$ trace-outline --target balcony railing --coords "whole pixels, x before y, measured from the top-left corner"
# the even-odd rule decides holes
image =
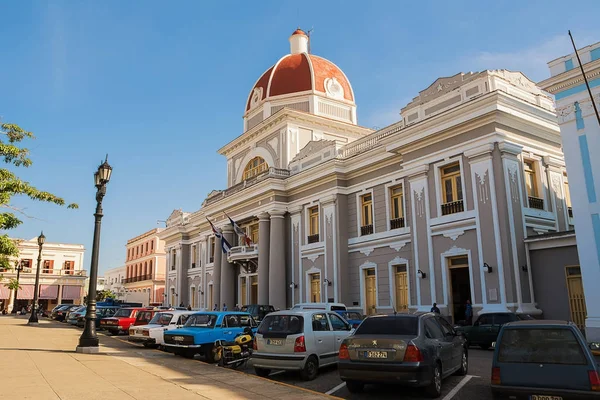
[[[402,216],[401,218],[397,218],[393,219],[390,220],[390,225],[391,229],[395,229],[404,228],[405,226],[405,220]]]
[[[151,280],[152,278],[152,274],[145,274],[147,275],[142,275],[134,277],[127,278],[123,280],[123,282],[124,284],[137,282],[147,280]]]
[[[257,244],[253,245],[247,246],[237,246],[231,248],[227,255],[228,261],[231,262],[240,260],[244,260],[253,259],[258,257],[258,252],[259,248]]]
[[[573,212],[572,207],[568,207],[567,210],[569,218],[573,218]]]
[[[319,234],[315,234],[313,235],[309,235],[307,238],[307,242],[308,244],[317,243],[319,242]]]
[[[371,224],[369,225],[361,226],[361,236],[370,235],[368,234],[373,234],[373,225]]]
[[[530,208],[538,209],[540,210],[544,210],[544,203],[543,199],[537,197],[531,196],[529,196],[528,199],[528,203]]]
[[[441,207],[442,215],[447,215],[462,212],[464,211],[464,205],[463,200],[458,200],[458,201],[442,204]]]
[[[86,276],[86,270],[72,270],[54,269],[52,270],[45,270],[49,272],[40,271],[40,273],[44,275],[67,276]],[[21,275],[26,274],[36,274],[36,268],[25,268],[21,271]],[[9,274],[13,273],[16,275],[17,271],[13,269],[3,269],[5,270],[0,269],[0,272]]]

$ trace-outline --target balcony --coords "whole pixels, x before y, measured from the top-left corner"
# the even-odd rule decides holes
[[[40,275],[67,276],[86,276],[86,270],[72,270],[54,269],[51,270],[40,270]],[[20,275],[29,274],[36,274],[36,268],[25,268],[21,271]],[[0,269],[0,273],[7,274],[14,274],[16,277],[17,271],[13,269]]]
[[[544,210],[544,203],[543,199],[537,197],[531,196],[529,196],[528,199],[528,203],[530,208],[538,209],[540,210]]]
[[[572,207],[567,207],[568,216],[569,218],[573,218],[573,212]]]
[[[228,262],[242,261],[251,259],[258,258],[258,244],[248,246],[237,246],[231,248],[227,255]]]
[[[442,204],[441,207],[442,215],[446,215],[453,214],[461,212],[464,212],[464,204],[463,200],[458,200],[458,201]]]
[[[137,282],[141,281],[150,280],[152,279],[152,274],[145,274],[147,275],[142,275],[134,277],[124,279],[123,282],[124,284]]]
[[[361,236],[363,236],[373,234],[373,225],[371,224],[369,225],[361,226]]]
[[[395,229],[404,228],[405,226],[405,220],[402,216],[401,218],[397,218],[393,219],[390,220],[390,227],[391,229]]]
[[[307,243],[309,244],[318,243],[319,241],[319,234],[315,234],[313,235],[309,235],[307,238]]]

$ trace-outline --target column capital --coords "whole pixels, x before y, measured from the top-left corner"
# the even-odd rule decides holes
[[[499,143],[498,144],[499,150],[504,154],[502,155],[508,154],[512,155],[517,156],[521,154],[523,150],[523,146],[514,143],[506,142],[501,142]]]
[[[467,158],[471,159],[484,156],[491,156],[491,153],[494,149],[494,143],[488,143],[465,151],[464,154]]]
[[[325,197],[319,200],[319,202],[322,206],[326,206],[330,205],[335,204],[337,197],[336,195],[328,195],[330,196],[325,196]]]
[[[268,222],[270,221],[270,217],[269,213],[265,212],[263,212],[258,215],[259,221],[260,222]]]
[[[564,160],[559,159],[551,156],[544,156],[543,158],[544,164],[548,166],[549,167],[556,169],[561,169],[565,167],[566,166]]]
[[[235,232],[231,224],[228,223],[223,226],[222,229],[223,234],[235,233],[233,232]]]
[[[271,219],[276,218],[283,218],[287,211],[278,209],[273,209],[275,210],[270,210],[269,213],[271,217]]]
[[[412,168],[408,171],[409,175],[408,176],[408,180],[409,182],[416,181],[421,179],[425,179],[427,178],[427,174],[429,170],[429,164],[425,164],[414,168]]]
[[[299,206],[288,207],[288,212],[293,215],[298,214],[300,214],[303,208],[304,207],[297,205]]]

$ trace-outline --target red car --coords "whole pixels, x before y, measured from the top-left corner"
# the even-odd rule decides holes
[[[107,330],[111,334],[117,335],[121,333],[128,333],[129,327],[135,323],[138,313],[147,310],[147,308],[137,307],[135,308],[122,308],[117,311],[112,317],[102,318],[100,321],[100,327]]]

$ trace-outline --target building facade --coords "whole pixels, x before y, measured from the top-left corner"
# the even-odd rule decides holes
[[[125,301],[132,302],[139,302],[146,306],[153,304],[162,304],[164,300],[165,270],[166,262],[164,248],[164,242],[158,238],[162,228],[155,228],[127,241],[126,249],[125,279],[123,281],[123,288],[125,292]]]
[[[539,83],[540,87],[555,95],[557,111],[572,197],[572,214],[577,224],[576,235],[579,263],[577,271],[581,278],[585,295],[586,317],[586,333],[589,340],[600,340],[600,294],[594,285],[600,280],[600,160],[592,156],[600,153],[600,126],[575,53],[548,62],[551,77]],[[600,42],[578,50],[579,55],[588,80],[596,107],[600,109]],[[580,297],[577,292],[582,290],[578,287],[570,296],[576,301]]]
[[[83,268],[84,252],[84,246],[79,244],[67,244],[46,242],[43,246],[41,256],[39,290],[38,296],[40,309],[50,310],[58,304],[81,304],[83,299],[86,276],[86,272]],[[0,299],[9,311],[14,307],[20,309],[33,303],[38,253],[37,237],[29,240],[20,240],[18,244],[19,257],[13,261],[24,268],[19,275],[20,288],[17,293],[17,301],[14,305],[14,292],[7,289],[3,284],[12,278],[16,278],[17,274],[14,269],[2,272],[4,280],[0,286]]]
[[[126,278],[126,266],[119,266],[121,267],[112,268],[105,271],[104,276],[104,281],[105,289],[112,291],[116,295],[118,300],[125,300],[125,294],[124,281]]]
[[[299,302],[331,301],[362,308],[365,313],[426,310],[435,302],[447,318],[464,320],[464,305],[470,299],[476,312],[510,310],[535,314],[544,312],[537,307],[524,239],[532,236],[573,229],[562,185],[554,185],[554,175],[563,176],[565,167],[552,99],[521,73],[499,70],[462,74],[437,79],[401,110],[401,121],[377,131],[357,126],[355,97],[348,79],[334,63],[308,53],[306,34],[297,30],[290,38],[291,51],[260,77],[249,94],[244,115],[244,132],[218,151],[227,158],[227,189],[211,191],[197,212],[173,211],[159,237],[164,240],[167,256],[166,301],[208,308],[246,304],[270,304],[282,309]],[[224,253],[207,220],[211,221],[233,247]],[[234,231],[225,213],[243,228],[252,242],[246,243]]]

